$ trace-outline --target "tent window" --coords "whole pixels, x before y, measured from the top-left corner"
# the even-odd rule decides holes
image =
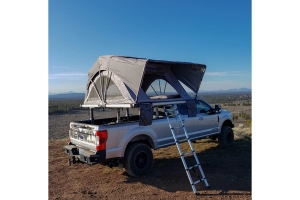
[[[97,94],[96,89],[93,87],[91,90],[90,94],[89,99],[98,99],[99,97]]]
[[[150,86],[148,88],[146,92],[146,95],[149,97],[168,98],[171,96],[178,95],[177,91],[165,80],[163,79],[156,79],[156,80],[152,82]]]
[[[113,82],[111,79],[111,83],[107,90],[107,94],[105,95],[107,95],[107,99],[112,98],[119,96],[121,96],[123,99],[122,95],[120,91],[117,87]]]
[[[96,88],[93,87],[90,95],[90,98],[96,98],[98,99],[100,95],[101,99],[102,97],[102,95],[107,97],[105,98],[108,99],[123,99],[123,97],[120,91],[115,84],[114,81],[107,76],[102,76],[102,82],[100,85],[100,77],[99,75],[95,81],[94,80],[95,86]],[[99,94],[99,95],[98,97],[97,90]]]

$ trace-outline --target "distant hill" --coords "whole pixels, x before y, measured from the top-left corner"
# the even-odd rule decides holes
[[[238,88],[240,89],[236,89],[220,90],[204,90],[204,91],[200,89],[199,93],[225,93],[240,92],[252,92],[252,90],[247,88]]]
[[[49,94],[49,99],[84,99],[85,95],[85,93],[79,93],[71,92],[67,92],[69,93],[53,94]]]
[[[251,91],[251,89],[245,88],[241,88],[237,89],[229,89],[229,91]]]
[[[85,95],[85,93],[67,92],[69,93],[53,94],[49,94],[49,99],[84,99]],[[250,92],[253,90],[246,88],[240,88],[238,89],[219,90],[209,90],[201,91],[201,89],[200,88],[199,94],[208,93],[228,93],[245,92]]]

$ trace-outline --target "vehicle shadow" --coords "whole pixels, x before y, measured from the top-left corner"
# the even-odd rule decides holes
[[[204,150],[197,154],[197,156],[209,185],[208,189],[203,181],[195,185],[198,192],[205,190],[205,194],[209,195],[210,191],[215,191],[212,193],[225,194],[229,191],[238,191],[236,194],[240,195],[242,193],[251,194],[251,138],[245,138],[242,140],[237,140],[232,147],[223,148],[216,145],[217,141],[207,140],[204,141],[200,140],[193,144],[196,151],[198,145],[203,145],[209,143],[214,143],[213,147]],[[154,161],[152,169],[145,177],[131,177],[125,172],[122,174],[127,177],[126,183],[139,182],[143,184],[150,185],[159,189],[170,192],[183,191],[192,192],[192,188],[190,184],[181,159],[178,154],[178,158],[154,158]],[[194,158],[195,157],[191,156],[186,158],[187,166],[191,166],[197,163]],[[191,175],[194,181],[198,180],[197,175],[202,173],[195,173],[191,170]],[[234,195],[232,192],[229,194]]]

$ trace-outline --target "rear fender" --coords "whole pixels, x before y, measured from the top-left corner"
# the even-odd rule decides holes
[[[151,140],[151,141],[148,142],[152,145],[152,148],[156,149],[158,145],[157,142],[157,134],[154,132],[155,131],[147,126],[139,126],[130,130],[126,133],[122,139],[119,144],[119,146],[123,146],[125,148],[122,148],[121,157],[123,157],[125,153],[125,149],[126,149],[128,144],[133,141],[138,141],[139,139],[143,139],[147,138]]]

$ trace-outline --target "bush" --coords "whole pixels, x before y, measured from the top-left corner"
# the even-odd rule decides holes
[[[63,99],[59,100],[49,100],[48,105],[48,113],[49,115],[59,113],[67,113],[71,114],[71,111],[74,109],[82,109],[82,107],[80,107],[80,103],[81,105],[83,101],[82,100],[72,99]]]
[[[248,121],[247,119],[245,123],[246,127],[251,127],[252,122],[251,119],[248,119]]]

